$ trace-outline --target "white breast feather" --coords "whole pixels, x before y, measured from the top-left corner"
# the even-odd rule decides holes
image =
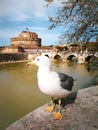
[[[45,72],[44,70],[40,71],[42,70],[38,71],[38,83],[40,90],[44,93],[48,95],[57,97],[61,97],[65,96],[65,95],[70,93],[70,92],[62,88],[60,84],[61,84],[60,81],[60,80],[57,73],[53,71]]]

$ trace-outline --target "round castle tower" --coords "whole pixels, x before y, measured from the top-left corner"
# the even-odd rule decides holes
[[[39,38],[37,34],[33,32],[27,31],[22,31],[19,35],[19,36],[15,38],[11,38],[10,40],[11,42],[11,46],[18,47],[28,48],[39,47],[41,46],[41,38]]]

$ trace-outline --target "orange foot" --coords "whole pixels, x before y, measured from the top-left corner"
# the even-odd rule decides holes
[[[58,113],[53,114],[53,118],[57,120],[62,120],[63,118],[61,113],[60,112],[56,112]]]
[[[54,110],[54,106],[49,106],[45,108],[45,112],[46,111],[52,112]]]

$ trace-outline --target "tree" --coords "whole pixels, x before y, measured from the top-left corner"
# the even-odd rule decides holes
[[[59,38],[60,42],[67,43],[80,41],[81,42],[88,42],[92,40],[94,40],[98,41],[98,0],[58,0],[62,5],[62,7],[58,9],[58,10],[55,17],[50,17],[49,15],[49,20],[51,24],[49,28],[50,29],[52,29],[59,26],[62,26],[64,31]],[[55,1],[56,0],[44,0],[46,1],[48,6],[52,4],[50,3]]]

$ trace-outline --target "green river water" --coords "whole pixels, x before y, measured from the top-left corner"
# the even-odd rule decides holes
[[[27,67],[25,62],[23,63],[16,63],[0,65],[0,130],[3,130],[8,126],[23,116],[24,116],[30,112],[46,103],[52,99],[42,93],[41,93],[38,87],[36,74],[37,72],[37,68],[36,66],[28,67],[30,68]],[[92,84],[96,84],[96,80],[94,80],[94,78],[97,74],[98,76],[98,63],[82,64],[78,64],[74,62],[72,63],[53,63],[53,67],[52,68],[57,71],[63,72],[75,78],[76,80],[74,84],[73,91],[72,89],[73,92],[80,89],[91,86]]]

